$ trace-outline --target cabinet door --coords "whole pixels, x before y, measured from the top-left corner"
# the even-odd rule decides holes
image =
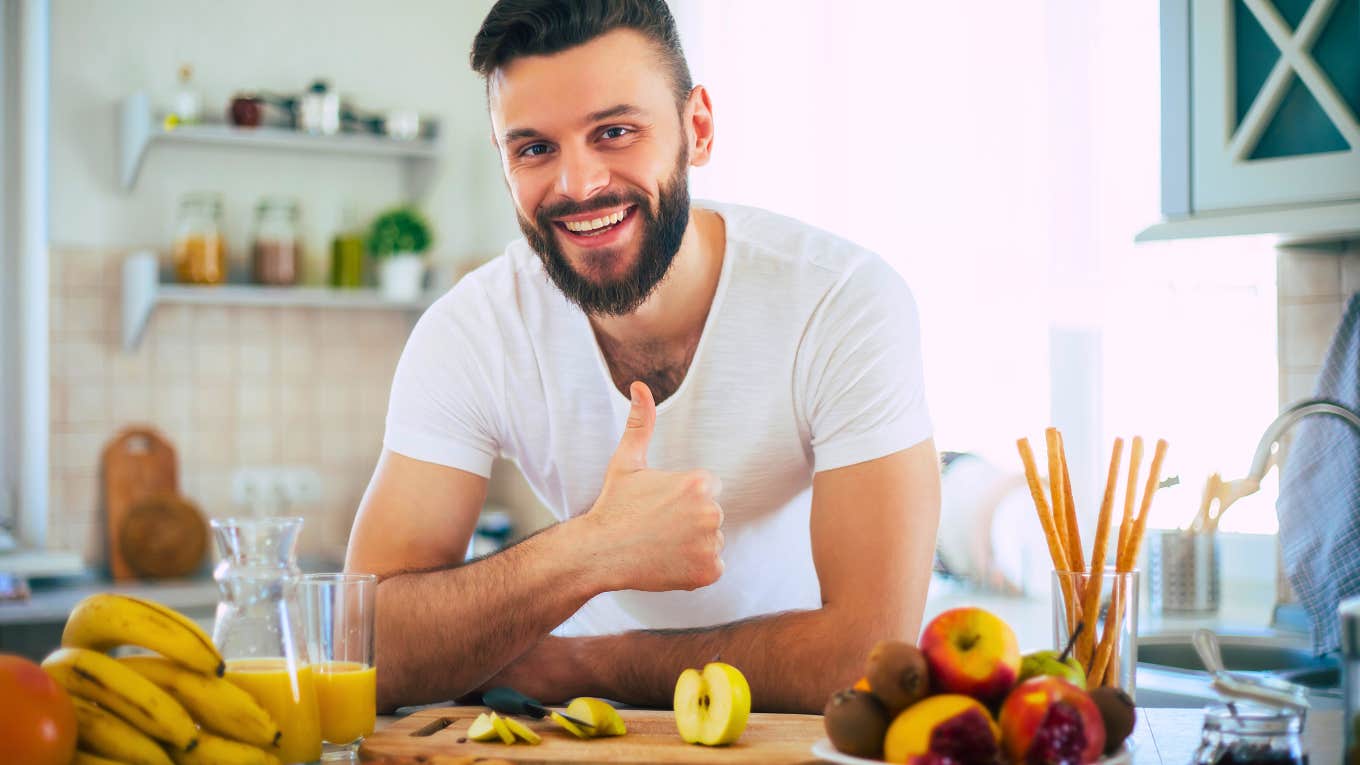
[[[1192,200],[1196,212],[1246,207],[1304,204],[1360,198],[1360,30],[1360,0],[1193,0],[1191,22]]]

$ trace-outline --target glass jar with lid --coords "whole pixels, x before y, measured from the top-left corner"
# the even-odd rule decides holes
[[[190,192],[181,197],[177,215],[172,258],[177,281],[192,284],[222,284],[227,278],[226,246],[221,227],[222,208],[221,195],[211,192]]]
[[[1240,702],[1230,706],[1214,706],[1205,710],[1201,743],[1192,760],[1192,765],[1305,765],[1309,762],[1301,739],[1306,714],[1301,710],[1268,708]]]
[[[299,206],[296,200],[284,197],[267,197],[260,202],[256,211],[252,260],[254,279],[259,284],[279,286],[290,286],[298,283],[301,258],[301,238],[299,232]]]

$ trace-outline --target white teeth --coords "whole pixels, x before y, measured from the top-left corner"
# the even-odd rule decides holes
[[[586,232],[601,228],[618,223],[626,216],[628,210],[624,210],[612,214],[608,216],[587,221],[570,221],[564,222],[565,227],[572,232]]]

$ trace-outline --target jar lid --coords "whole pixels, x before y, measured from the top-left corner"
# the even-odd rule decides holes
[[[1238,703],[1231,707],[1224,705],[1209,706],[1205,710],[1204,728],[1242,736],[1277,736],[1302,733],[1307,715],[1304,710],[1271,708],[1242,703]]]

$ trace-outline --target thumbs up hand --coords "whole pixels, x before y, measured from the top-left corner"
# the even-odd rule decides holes
[[[601,494],[583,520],[593,523],[613,554],[610,564],[616,585],[610,589],[633,589],[647,591],[692,590],[714,583],[722,575],[723,512],[715,500],[721,489],[717,478],[704,469],[670,473],[647,468],[647,452],[656,422],[656,405],[647,385],[636,381],[629,387],[632,404],[623,436],[607,467]]]

